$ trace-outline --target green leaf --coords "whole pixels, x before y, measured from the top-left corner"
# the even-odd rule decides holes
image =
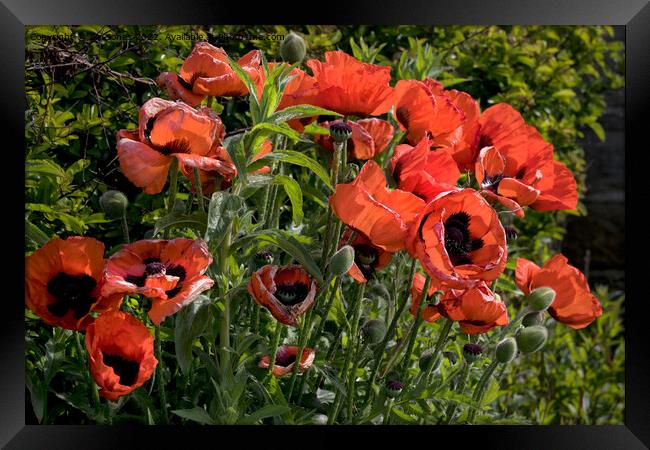
[[[291,409],[290,407],[282,405],[267,405],[249,415],[241,419],[238,423],[241,424],[254,424],[260,420],[271,417],[275,417],[280,416],[290,411]]]
[[[252,150],[248,157],[252,160],[261,150],[262,144],[267,137],[273,133],[281,134],[288,137],[293,140],[302,140],[300,134],[291,128],[285,123],[276,124],[267,122],[261,122],[253,127],[246,135],[245,146]]]
[[[322,165],[312,158],[300,152],[292,150],[275,150],[259,160],[269,164],[273,160],[278,160],[310,169],[318,178],[322,180],[328,188],[332,189],[332,187],[327,170]]]
[[[600,140],[600,141],[604,141],[605,139],[605,132],[603,128],[599,123],[594,121],[595,122],[590,122],[587,124],[594,132]]]
[[[154,237],[164,230],[170,228],[175,228],[184,227],[194,229],[201,235],[202,235],[205,229],[207,220],[207,216],[205,212],[195,212],[189,215],[178,212],[172,212],[157,220],[154,226],[153,235]]]
[[[308,117],[320,116],[320,115],[341,117],[342,115],[336,112],[328,110],[319,107],[303,104],[305,105],[297,105],[288,107],[275,113],[268,118],[267,122],[276,123],[285,122],[290,120]]]
[[[228,227],[234,218],[239,216],[244,209],[244,200],[240,197],[225,191],[216,191],[212,196],[209,204],[207,218],[207,224],[204,238],[212,253],[219,247],[225,236]]]
[[[194,407],[196,408],[188,409],[172,410],[171,412],[182,418],[194,421],[203,424],[214,424],[213,420],[205,409],[198,407]]]
[[[223,143],[237,170],[238,176],[245,184],[247,177],[246,161],[247,161],[245,150],[243,143],[244,134],[239,134],[234,136],[226,138]]]
[[[298,182],[289,176],[281,175],[276,175],[274,178],[274,184],[278,184],[282,185],[290,200],[292,205],[292,222],[297,226],[301,224],[304,216],[303,209],[303,198],[301,188]]]
[[[48,235],[41,230],[35,225],[26,219],[25,222],[25,233],[26,237],[33,241],[36,245],[41,246],[48,242],[50,238],[49,239]]]
[[[184,374],[187,374],[191,365],[193,343],[204,331],[210,319],[210,310],[209,306],[211,302],[210,298],[204,295],[201,295],[178,312],[175,319],[175,352],[180,367]]]

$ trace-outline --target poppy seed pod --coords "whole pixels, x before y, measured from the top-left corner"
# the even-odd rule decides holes
[[[497,344],[495,352],[495,356],[497,361],[504,364],[510,362],[515,358],[517,351],[517,342],[514,338],[510,337],[503,340]]]
[[[302,62],[306,55],[306,45],[304,39],[299,35],[293,32],[290,32],[283,41],[280,47],[280,54],[283,60],[291,64]]]
[[[482,347],[478,344],[474,343],[468,343],[463,346],[463,354],[467,362],[470,363],[474,362],[478,360],[483,351]]]
[[[532,326],[521,329],[517,334],[516,339],[518,347],[522,353],[532,353],[541,349],[544,345],[548,337],[548,331],[545,327],[537,325]]]
[[[367,321],[363,326],[361,331],[364,341],[371,345],[376,345],[380,343],[384,338],[387,330],[384,321],[375,319]]]
[[[111,219],[116,219],[121,218],[128,205],[128,199],[122,192],[114,190],[108,190],[100,198],[100,205],[106,216]]]
[[[541,325],[544,317],[544,311],[534,311],[536,312],[531,312],[525,315],[522,320],[522,324],[524,327],[528,327],[537,325]]]
[[[540,288],[533,289],[527,297],[526,302],[532,311],[545,311],[554,302],[556,295],[556,291],[549,287],[538,287]]]
[[[334,142],[341,143],[347,141],[351,137],[352,133],[352,127],[345,121],[341,122],[332,123],[329,128],[331,138]]]
[[[331,275],[336,276],[340,276],[348,272],[354,261],[355,256],[355,252],[352,246],[348,245],[345,245],[338,250],[331,258],[329,262],[329,268]]]
[[[400,381],[391,379],[386,382],[385,387],[385,391],[387,396],[391,398],[395,398],[399,396],[401,393],[403,389],[403,385]]]
[[[424,351],[423,351],[420,357],[419,362],[419,367],[421,371],[428,371],[430,366],[433,372],[438,369],[442,362],[442,358],[438,357],[435,361],[433,361],[434,351],[436,349],[430,348]]]

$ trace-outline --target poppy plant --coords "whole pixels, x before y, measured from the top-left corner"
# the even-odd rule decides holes
[[[170,240],[141,240],[125,246],[108,259],[105,272],[107,281],[102,290],[104,295],[123,294],[140,294],[153,300],[148,314],[154,325],[159,325],[165,317],[173,314],[192,301],[202,292],[210,288],[215,282],[204,274],[212,260],[205,241],[182,238],[177,238]]]
[[[507,257],[507,251],[505,231],[498,218],[497,214],[483,198],[474,189],[463,189],[440,194],[430,202],[418,216],[409,230],[406,242],[406,248],[411,255],[419,260],[425,270],[435,282],[444,287],[460,289],[475,287],[480,281],[493,281],[504,271]]]
[[[282,345],[284,346],[279,347],[276,353],[276,357],[272,372],[274,376],[281,377],[292,373],[300,348],[297,346]],[[307,347],[303,349],[303,350],[298,367],[298,373],[303,373],[309,369],[312,365],[315,357],[315,350]],[[260,360],[258,366],[265,369],[268,369],[271,359],[269,355],[265,355]]]
[[[388,265],[392,258],[393,254],[373,245],[370,239],[361,233],[357,231],[349,244],[354,248],[354,261],[348,272],[349,275],[359,283],[365,283],[373,276],[375,272],[382,269]],[[343,234],[340,244],[341,246],[346,245],[352,234],[353,230],[348,228]]]
[[[433,294],[439,289],[434,283],[430,283],[428,291],[425,300],[428,304],[423,306],[421,313],[421,318],[428,322],[433,322],[442,316],[433,301]],[[423,292],[426,279],[424,275],[416,272],[413,278],[411,288],[411,296],[412,300],[410,309],[410,313],[415,316],[419,307],[419,304],[422,299]]]
[[[94,238],[84,237],[70,237],[66,239],[54,238],[26,258],[26,306],[48,324],[77,331],[84,330],[94,319],[90,312],[101,312],[113,308],[118,308],[122,300],[122,295],[102,295],[104,260],[104,244]]]
[[[601,316],[603,311],[600,302],[591,292],[586,277],[576,268],[568,264],[567,258],[560,254],[556,254],[545,263],[541,268],[531,261],[524,258],[518,258],[516,268],[516,285],[527,295],[534,289],[540,287],[551,287],[556,293],[554,301],[548,309],[549,314],[556,320],[575,329],[581,329],[592,323],[597,317]]]
[[[405,144],[396,146],[391,161],[391,165],[393,176],[398,183],[400,189],[411,192],[426,201],[430,201],[440,193],[456,189],[456,184],[460,174],[456,163],[450,153],[444,149],[431,150],[431,141],[425,136],[415,147]]]
[[[384,150],[393,138],[394,130],[392,125],[386,121],[374,118],[351,121],[345,122],[352,128],[352,134],[350,139],[347,143],[347,149],[351,159],[364,160],[372,159]],[[316,138],[317,143],[331,151],[333,150],[333,142],[331,136],[318,134]],[[338,124],[344,122],[341,120],[330,122],[324,122],[319,125],[325,128],[329,129],[330,125]]]
[[[351,228],[360,232],[370,240],[374,246],[388,252],[395,252],[404,248],[404,242],[408,228],[425,204],[423,200],[408,192],[397,189],[391,191],[386,188],[386,180],[382,170],[376,162],[369,160],[362,168],[353,182],[348,184],[338,184],[329,200],[331,207],[340,220]]]
[[[90,371],[93,378],[100,388],[100,395],[108,400],[115,401],[120,397],[128,394],[151,378],[158,361],[154,356],[154,340],[147,328],[134,317],[121,311],[115,310],[100,315],[86,330],[85,343],[89,355]]]
[[[545,141],[539,132],[533,127],[526,124],[521,114],[505,102],[486,109],[480,117],[480,151],[475,168],[476,178],[485,197],[491,200],[495,200],[512,210],[520,217],[524,215],[522,207],[527,206],[539,211],[560,210],[572,210],[576,208],[578,196],[574,177],[565,165],[553,159],[553,146]]]
[[[285,325],[298,326],[297,318],[308,310],[314,302],[317,288],[315,280],[301,267],[297,265],[292,265],[280,267],[273,265],[266,265],[252,274],[251,279],[247,287],[249,293],[257,303],[270,311],[274,318]]]
[[[141,107],[139,115],[139,128],[135,130],[122,130],[118,132],[117,150],[121,169],[124,174],[132,183],[141,188],[148,194],[159,194],[164,187],[173,158],[177,159],[182,172],[186,175],[193,172],[194,168],[219,174],[226,179],[230,179],[236,175],[236,169],[230,159],[225,157],[226,153],[220,145],[225,133],[221,120],[211,109],[204,107],[197,110],[183,103],[169,101],[158,98],[152,98]]]

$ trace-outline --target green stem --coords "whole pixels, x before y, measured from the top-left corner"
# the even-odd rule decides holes
[[[356,372],[358,365],[359,360],[359,356],[362,355],[365,350],[366,345],[361,346],[361,339],[357,339],[356,345],[354,351],[354,355],[352,359],[352,366],[350,370],[350,374],[348,382],[347,407],[348,416],[347,416],[349,421],[353,421],[353,409],[355,390]]]
[[[477,407],[470,410],[467,421],[468,424],[471,424],[474,420],[476,416],[477,410],[480,406],[484,395],[487,384],[492,374],[499,363],[495,360],[487,367],[477,385],[474,392],[473,396],[473,400],[477,403]]]
[[[167,213],[172,213],[177,193],[178,175],[178,161],[176,158],[172,158],[171,164],[169,170],[169,187],[167,209]],[[168,227],[164,232],[165,239],[169,238],[169,233],[170,229]]]
[[[163,423],[165,425],[169,423],[166,394],[165,389],[165,383],[163,378],[164,366],[161,341],[162,342],[160,331],[160,326],[155,328],[155,350],[158,363],[156,368],[157,374],[158,391],[160,396],[162,425]]]
[[[269,365],[267,374],[267,378],[271,378],[273,368],[275,364],[276,358],[277,349],[278,349],[282,333],[282,326],[283,326],[281,322],[277,321],[274,333],[272,345],[271,349]]]
[[[464,361],[462,371],[460,375],[460,379],[456,388],[455,392],[461,395],[464,393],[465,384],[469,371],[471,364]],[[458,406],[458,402],[453,401],[449,404],[445,414],[445,419],[444,424],[452,424],[453,422],[455,413]]]
[[[86,370],[85,373],[86,381],[89,387],[94,408],[97,412],[100,408],[100,401],[97,388],[89,370]],[[82,345],[80,335],[81,337],[81,332],[75,332],[75,338],[78,352],[80,358],[84,361],[84,365],[86,365],[86,358],[83,357],[84,349]]]
[[[130,242],[129,231],[127,219],[126,215],[126,211],[125,209],[122,213],[121,219],[121,223],[124,239],[127,244],[131,243]]]
[[[200,178],[199,169],[195,166],[194,171],[195,188],[200,212],[205,212],[205,208],[204,199],[203,195],[201,182]]]
[[[333,211],[331,205],[328,205],[328,214],[322,253],[322,268],[324,268],[328,261],[330,252],[330,248],[333,243],[336,249],[336,244],[333,240],[332,234],[334,230],[331,228],[334,224]],[[334,154],[332,164],[332,168],[330,177],[332,186],[335,189],[339,179],[339,175],[342,153],[347,152],[347,142],[334,142]]]
[[[425,371],[426,377],[429,378],[432,372],[438,358],[446,342],[448,336],[450,332],[453,325],[453,321],[449,319],[445,318],[445,321],[437,341],[435,345],[433,354]]]
[[[390,420],[390,416],[392,408],[394,401],[394,399],[390,398],[387,403],[386,412],[383,418],[383,425],[388,425]]]

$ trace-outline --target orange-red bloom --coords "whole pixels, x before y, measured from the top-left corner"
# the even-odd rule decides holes
[[[599,301],[591,292],[585,276],[577,269],[567,263],[567,258],[560,254],[556,254],[546,262],[542,268],[527,259],[517,258],[516,275],[516,284],[527,296],[534,288],[543,287],[549,287],[555,290],[556,296],[548,311],[554,319],[575,329],[580,329],[589,325],[598,317],[602,315],[602,307]]]
[[[105,271],[106,281],[102,291],[103,295],[123,294],[140,294],[152,299],[152,305],[148,314],[154,325],[159,325],[165,317],[173,314],[192,301],[202,292],[210,288],[214,283],[212,279],[203,275],[213,260],[204,241],[184,238],[177,238],[170,240],[141,240],[128,245],[109,258]]]
[[[317,288],[316,283],[312,278],[302,267],[295,265],[280,267],[273,265],[266,265],[252,274],[251,279],[247,287],[249,293],[259,305],[267,308],[276,319],[285,325],[298,326],[297,318],[308,310],[314,302]]]
[[[237,74],[231,68],[225,51],[206,42],[198,42],[184,62],[180,70],[180,75],[168,72],[162,73],[158,78],[157,82],[160,87],[165,88],[172,99],[182,99],[195,107],[206,95],[215,96],[240,96],[248,94],[248,90]],[[259,50],[253,50],[236,61],[254,82],[258,79],[260,70],[261,56]]]
[[[355,121],[348,121],[347,123],[352,129],[352,134],[350,139],[347,143],[348,153],[351,159],[366,160],[371,159],[375,156],[383,151],[393,138],[394,130],[391,124],[386,121],[374,118]],[[329,150],[333,150],[333,143],[331,137],[327,135],[316,135],[316,142]],[[331,122],[324,122],[319,125],[329,130],[329,126],[338,123],[342,123],[342,119]]]
[[[459,321],[461,332],[469,334],[482,334],[497,326],[503,326],[508,324],[508,317],[506,305],[491,291],[485,282],[481,282],[474,287],[467,289],[444,289],[437,305],[429,304],[423,308],[421,313],[422,319],[431,322],[442,316],[454,321]],[[412,302],[410,310],[411,314],[416,315],[421,300],[425,277],[420,274],[416,274],[413,280],[412,291]],[[438,288],[434,285],[429,288],[427,299],[429,301],[432,295]]]
[[[408,192],[397,189],[391,191],[386,188],[386,179],[379,165],[370,159],[362,168],[355,180],[349,184],[338,184],[329,200],[334,212],[342,222],[366,236],[374,246],[389,252],[395,252],[405,247],[404,241],[408,228],[425,204],[423,200]]]
[[[276,359],[272,371],[273,375],[277,377],[281,377],[292,373],[295,362],[300,348],[297,346],[282,345],[284,346],[279,347],[276,353]],[[298,367],[298,373],[303,373],[309,369],[312,365],[315,357],[315,350],[307,347],[303,349],[303,350]],[[270,363],[270,356],[265,354],[261,359],[258,365],[262,368],[267,369]]]
[[[183,103],[167,101],[159,98],[152,98],[141,107],[139,117],[139,128],[133,131],[123,130],[118,132],[117,149],[121,170],[131,182],[149,194],[157,194],[163,190],[173,157],[177,159],[181,170],[186,175],[193,172],[194,167],[204,171],[217,173],[228,180],[236,175],[235,167],[220,144],[225,133],[220,118],[206,106],[197,110]]]
[[[325,52],[325,62],[312,59],[305,63],[312,70],[314,78],[318,86],[318,93],[311,104],[346,115],[364,116],[369,115],[381,115],[389,110],[390,104],[386,101],[392,94],[393,90],[390,86],[390,67],[364,63],[341,51]]]
[[[85,344],[89,355],[90,369],[93,378],[100,388],[100,395],[109,400],[114,401],[141,386],[151,377],[158,362],[154,355],[154,340],[146,327],[134,317],[121,311],[114,310],[101,315],[86,329]]]
[[[500,222],[496,213],[484,199],[473,189],[462,189],[441,194],[430,202],[410,227],[406,243],[406,247],[411,256],[418,258],[426,272],[431,276],[434,281],[444,287],[462,289],[474,287],[481,281],[493,281],[504,271],[507,255],[506,237],[504,229]]]
[[[481,186],[482,192],[487,198],[498,201],[515,212],[519,217],[524,215],[522,207],[527,206],[539,211],[575,209],[577,205],[577,193],[575,180],[571,172],[561,163],[553,159],[553,146],[545,141],[539,132],[533,127],[526,124],[522,116],[508,104],[502,103],[486,109],[480,117],[480,152],[475,169],[477,181]]]
[[[388,252],[372,244],[371,240],[357,230],[350,244],[354,249],[355,256],[353,263],[348,272],[349,275],[359,283],[365,283],[372,277],[375,272],[381,270],[389,264],[393,256],[393,252]],[[350,237],[353,230],[348,228],[344,233],[340,242],[340,246],[346,245]]]
[[[112,308],[119,308],[122,299],[121,295],[102,296],[104,260],[104,244],[92,238],[80,237],[70,237],[64,240],[55,237],[26,258],[26,306],[49,324],[73,330],[83,330],[95,319],[89,314],[93,312],[102,312]]]
[[[415,148],[407,144],[396,146],[391,162],[393,177],[398,183],[400,189],[411,192],[428,202],[442,192],[456,189],[456,183],[460,175],[457,165],[449,152],[444,149],[431,150],[431,142],[425,135]]]

